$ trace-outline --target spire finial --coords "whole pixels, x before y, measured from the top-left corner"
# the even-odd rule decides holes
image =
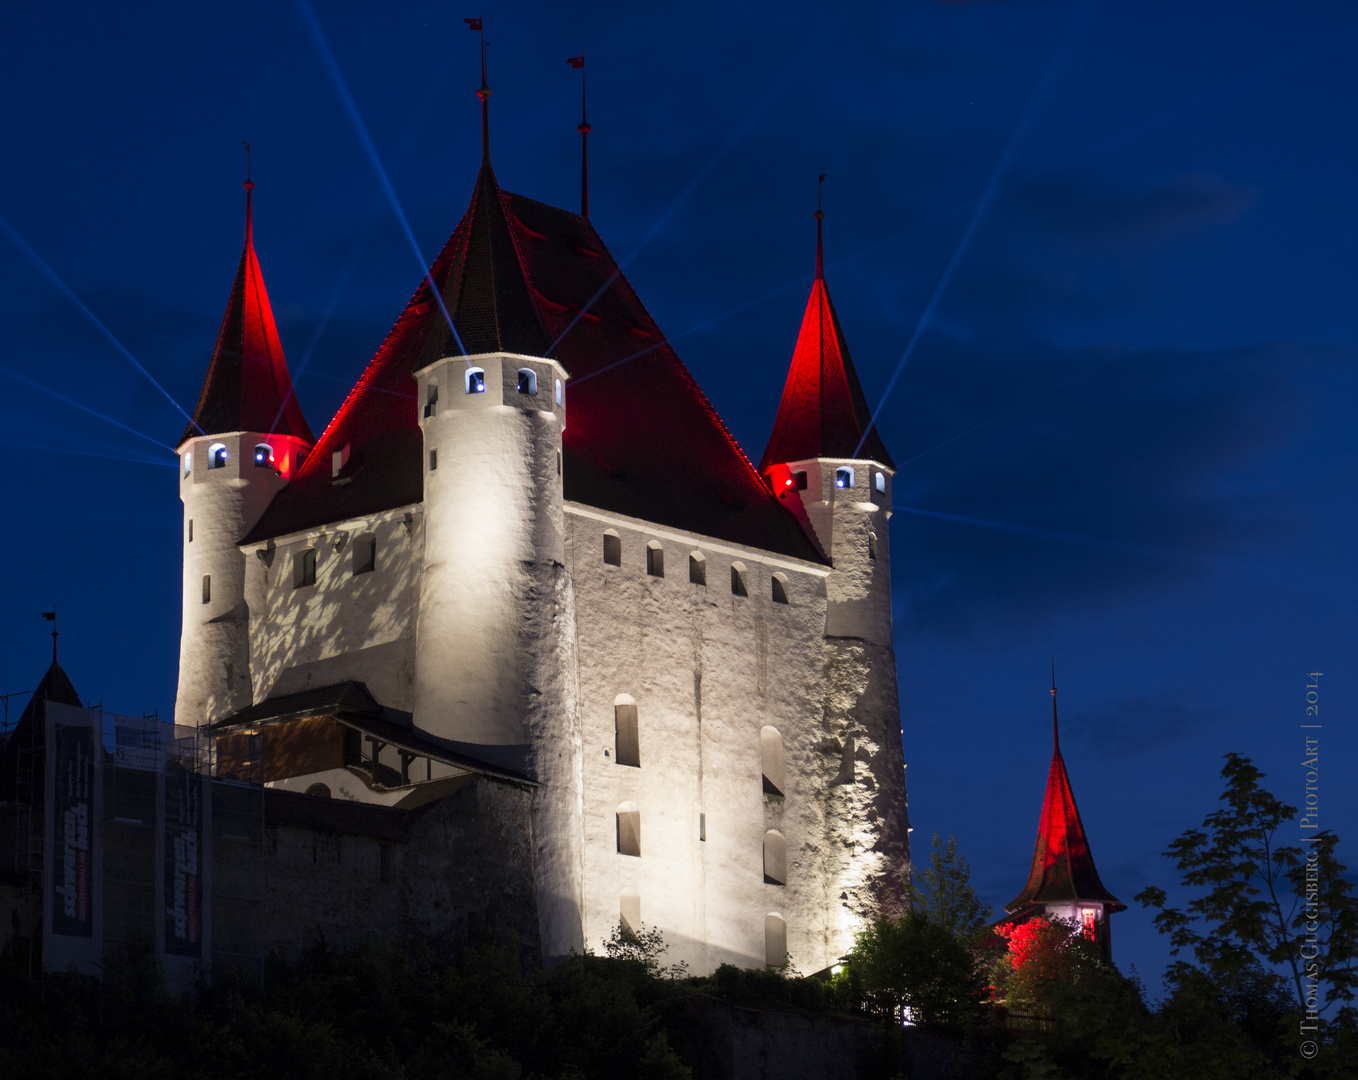
[[[586,82],[585,69],[585,57],[583,53],[579,56],[568,58],[567,62],[575,69],[580,70],[582,75],[582,120],[577,129],[582,136],[582,177],[581,200],[581,216],[587,220],[589,216],[588,193],[588,174],[587,137],[592,129],[587,120]]]
[[[825,216],[822,206],[822,190],[827,174],[821,173],[818,178],[817,201],[817,209],[814,215],[817,225],[816,273],[815,277],[822,280],[824,276],[823,259],[822,223]]]
[[[243,185],[247,195],[246,204],[246,243],[252,242],[252,192],[255,186],[251,178],[251,148],[248,142],[242,140],[247,156],[247,178]]]
[[[54,603],[52,610],[41,612],[42,617],[52,623],[52,630],[51,634],[53,641],[53,665],[56,666],[58,657],[57,644],[58,635],[56,618],[57,620],[57,615],[56,604]]]
[[[1052,703],[1053,738],[1054,742],[1054,757],[1060,757],[1059,740],[1059,735],[1056,698],[1057,692],[1054,673],[1054,656],[1051,662],[1051,673],[1052,683],[1051,687]]]
[[[482,156],[483,164],[489,164],[490,158],[488,102],[491,92],[487,79],[486,50],[488,44],[484,38],[483,17],[463,19],[469,28],[480,35],[481,69],[482,83],[476,94],[482,105]]]

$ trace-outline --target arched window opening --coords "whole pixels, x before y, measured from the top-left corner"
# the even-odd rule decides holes
[[[557,406],[563,406],[564,402],[564,390],[562,380],[556,378],[555,383],[555,401]]]
[[[466,371],[464,376],[465,390],[466,394],[479,394],[485,392],[485,382],[484,369],[472,367]]]
[[[663,546],[657,541],[651,541],[647,543],[646,556],[646,571],[649,576],[664,578],[664,555]]]
[[[793,488],[799,491],[808,489],[808,473],[804,471],[797,471],[792,474]]]
[[[353,576],[369,573],[375,571],[376,540],[375,533],[362,534],[356,538],[352,551],[353,559]]]
[[[439,391],[438,382],[431,380],[427,383],[426,390],[426,400],[423,412],[424,418],[429,418],[437,415],[437,410],[439,395]]]
[[[257,468],[274,468],[274,455],[273,448],[267,443],[261,443],[255,445],[254,452],[254,463]]]
[[[627,695],[619,695],[615,700],[615,759],[617,764],[640,768],[639,753],[639,732],[638,711],[634,699]]]
[[[765,726],[761,730],[760,739],[763,793],[781,797],[785,794],[786,788],[785,765],[782,739],[777,729],[771,726]]]
[[[620,923],[623,929],[634,934],[638,933],[641,928],[641,914],[639,890],[633,887],[628,887],[623,889],[620,895]]]
[[[785,886],[787,877],[786,860],[786,842],[782,834],[775,830],[769,830],[765,832],[763,848],[764,883]]]
[[[785,921],[779,916],[775,914],[768,914],[765,919],[765,940],[766,966],[770,968],[782,968],[787,960],[787,931]]]
[[[192,451],[183,454],[183,476],[188,477],[192,471]]]
[[[877,538],[875,533],[870,532],[868,535],[868,553],[869,559],[875,561],[877,558]]]
[[[228,457],[228,451],[226,446],[221,443],[214,443],[209,448],[209,460],[208,464],[210,469],[222,468],[226,465]]]
[[[689,557],[689,579],[690,583],[706,587],[706,557],[700,552],[692,552]]]
[[[305,794],[311,796],[325,798],[332,798],[332,792],[330,788],[326,783],[318,782],[310,785],[306,790]]]
[[[635,803],[623,802],[617,808],[616,821],[617,853],[635,857],[641,857],[640,832],[640,813]]]
[[[844,466],[836,469],[835,478],[836,487],[842,489],[852,489],[855,485],[855,477],[853,467]]]
[[[875,473],[874,482],[875,490],[881,494],[885,494],[886,490],[886,478],[885,473],[879,471]]]
[[[316,549],[307,549],[297,553],[294,557],[293,577],[295,589],[314,585],[316,581]]]
[[[785,574],[780,573],[776,573],[772,576],[771,583],[771,592],[773,602],[785,605],[789,603],[788,590],[787,588],[788,580]]]
[[[746,582],[746,568],[741,562],[734,562],[731,567],[731,591],[733,596],[748,597]]]
[[[517,389],[520,394],[536,396],[537,392],[537,374],[532,369],[522,368],[517,371]]]
[[[621,540],[619,534],[609,529],[603,536],[603,557],[606,565],[621,566]]]
[[[211,579],[210,575],[204,575],[202,582],[202,604],[208,604],[211,602]]]

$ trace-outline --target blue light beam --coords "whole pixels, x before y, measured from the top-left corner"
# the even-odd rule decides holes
[[[324,66],[353,126],[371,166],[394,212],[433,296],[464,356],[468,353],[462,342],[441,295],[432,278],[430,263],[424,257],[366,126],[317,17],[307,0],[295,0],[295,5],[319,52]]]
[[[73,399],[4,366],[0,366],[0,373],[31,388],[54,398],[68,405],[148,441],[173,455],[177,450],[158,440],[89,407]]]
[[[193,427],[198,427],[191,417],[166,390],[80,299],[75,293],[17,232],[4,217],[0,216],[0,225],[12,241],[77,308],[87,319],[170,403]]]
[[[980,227],[995,202],[998,192],[1059,79],[1069,64],[1096,5],[1092,3],[1083,7],[1073,19],[1065,41],[1052,60],[1033,93],[991,175],[933,292],[853,454],[857,458],[869,433],[874,427],[900,376],[932,319],[941,300]]]

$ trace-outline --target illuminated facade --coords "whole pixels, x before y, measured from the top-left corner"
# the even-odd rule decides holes
[[[315,440],[295,403],[247,226],[245,253],[197,409],[179,449],[185,519],[184,614],[177,724],[214,725],[219,772],[293,791],[397,807],[422,805],[457,778],[529,791],[533,891],[544,956],[597,945],[620,923],[660,927],[672,952],[696,971],[790,959],[803,972],[825,969],[846,952],[864,919],[901,910],[909,864],[905,789],[891,625],[889,532],[893,464],[870,419],[823,277],[818,219],[816,275],[772,437],[758,469],[743,453],[635,293],[587,218],[500,189],[487,141],[469,208],[341,408]]]

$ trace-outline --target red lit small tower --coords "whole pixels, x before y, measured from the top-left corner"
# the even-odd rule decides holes
[[[1019,924],[1043,913],[1081,925],[1085,936],[1099,944],[1105,955],[1111,958],[1110,917],[1127,908],[1103,886],[1096,869],[1059,746],[1055,683],[1053,674],[1052,696],[1053,752],[1030,874],[1024,890],[1004,908],[1008,914],[1000,923]]]
[[[277,491],[288,483],[314,441],[295,396],[253,242],[251,200],[254,183],[247,178],[244,249],[197,406],[179,444],[181,498],[184,505],[183,544],[183,608],[176,723],[195,726],[215,720],[252,703],[244,556],[238,543],[259,518]]]

